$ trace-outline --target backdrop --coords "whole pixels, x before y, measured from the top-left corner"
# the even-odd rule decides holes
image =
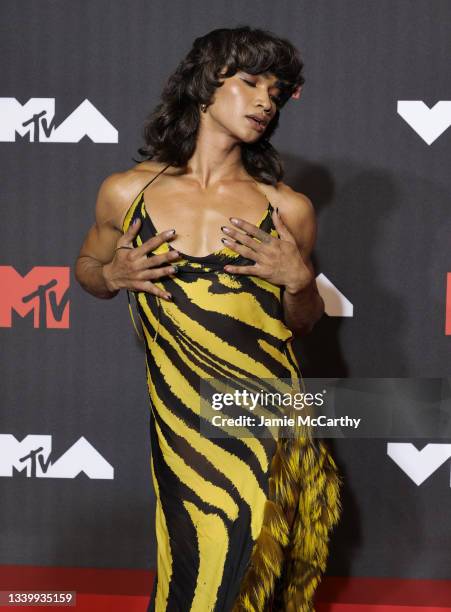
[[[84,236],[94,220],[95,196],[104,177],[133,166],[145,117],[157,102],[164,83],[196,38],[215,28],[246,24],[267,29],[294,42],[304,59],[306,81],[301,100],[288,102],[273,141],[287,168],[284,181],[313,200],[319,221],[314,263],[327,314],[295,348],[305,377],[366,377],[435,378],[444,394],[449,394],[451,311],[450,221],[451,85],[449,77],[451,2],[444,0],[333,0],[261,2],[208,1],[179,0],[1,1],[1,68],[0,127],[2,232],[0,270],[1,413],[0,418],[0,564],[96,567],[151,568],[155,565],[154,506],[149,459],[149,407],[145,378],[145,357],[130,320],[125,292],[110,300],[99,300],[84,292],[74,279],[74,263]],[[451,579],[450,474],[451,441],[426,439],[401,440],[412,447],[388,447],[388,439],[333,439],[331,447],[345,479],[343,518],[333,537],[327,573],[332,576],[356,576]]]

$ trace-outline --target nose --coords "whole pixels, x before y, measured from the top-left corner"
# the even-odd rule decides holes
[[[271,98],[268,92],[267,91],[266,96],[263,92],[259,92],[259,94],[257,98],[257,105],[263,107],[264,112],[268,113],[271,112],[272,105]]]
[[[268,100],[256,103],[258,104],[256,105],[262,107],[264,112],[266,113],[270,113],[271,111],[271,102],[269,98],[268,99]]]

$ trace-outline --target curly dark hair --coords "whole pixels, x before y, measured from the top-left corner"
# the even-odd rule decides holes
[[[276,36],[269,31],[241,26],[233,29],[222,28],[216,29],[201,37],[196,38],[190,51],[167,80],[161,95],[161,101],[146,119],[143,134],[146,144],[137,150],[141,156],[178,167],[183,167],[194,153],[200,120],[200,104],[210,104],[216,88],[223,84],[218,79],[222,69],[227,68],[221,78],[232,77],[239,69],[252,74],[271,74],[278,78],[279,94],[276,101],[277,106],[275,115],[267,127],[263,137],[251,144],[241,143],[242,164],[250,175],[262,182],[274,185],[283,178],[284,170],[278,152],[268,141],[278,126],[280,111],[297,87],[302,86],[305,80],[302,74],[303,63],[296,48],[287,40]],[[139,163],[145,160],[133,160]]]

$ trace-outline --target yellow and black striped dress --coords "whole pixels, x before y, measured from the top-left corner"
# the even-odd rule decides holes
[[[208,437],[201,432],[200,381],[215,378],[239,386],[240,379],[296,379],[302,376],[291,345],[292,333],[283,322],[281,288],[257,277],[226,273],[222,267],[227,263],[248,265],[254,263],[225,247],[205,257],[182,255],[175,278],[165,277],[156,284],[172,293],[172,302],[144,292],[134,292],[145,345],[147,382],[150,400],[151,469],[156,498],[157,570],[148,611],[161,612],[226,612],[279,610],[294,612],[313,609],[312,598],[326,564],[330,531],[340,515],[339,487],[340,481],[336,466],[323,442],[302,436],[283,438],[225,435],[219,438]],[[138,217],[143,221],[133,246],[138,247],[157,232],[144,205],[144,192],[149,182],[135,198],[124,219],[123,232]],[[259,225],[264,230],[278,237],[271,218],[272,206],[270,202]],[[165,242],[148,256],[160,254],[174,247]],[[291,529],[286,515],[294,509],[296,513]]]

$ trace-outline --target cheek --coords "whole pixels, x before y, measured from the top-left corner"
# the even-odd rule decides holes
[[[212,116],[223,125],[228,127],[232,131],[239,129],[243,129],[241,119],[248,112],[248,102],[245,94],[238,84],[228,83],[217,96],[214,105],[211,109]],[[245,123],[243,125],[245,130]]]
[[[226,91],[224,91],[224,105],[229,112],[235,113],[240,113],[245,105],[245,98],[239,85],[231,82]]]

